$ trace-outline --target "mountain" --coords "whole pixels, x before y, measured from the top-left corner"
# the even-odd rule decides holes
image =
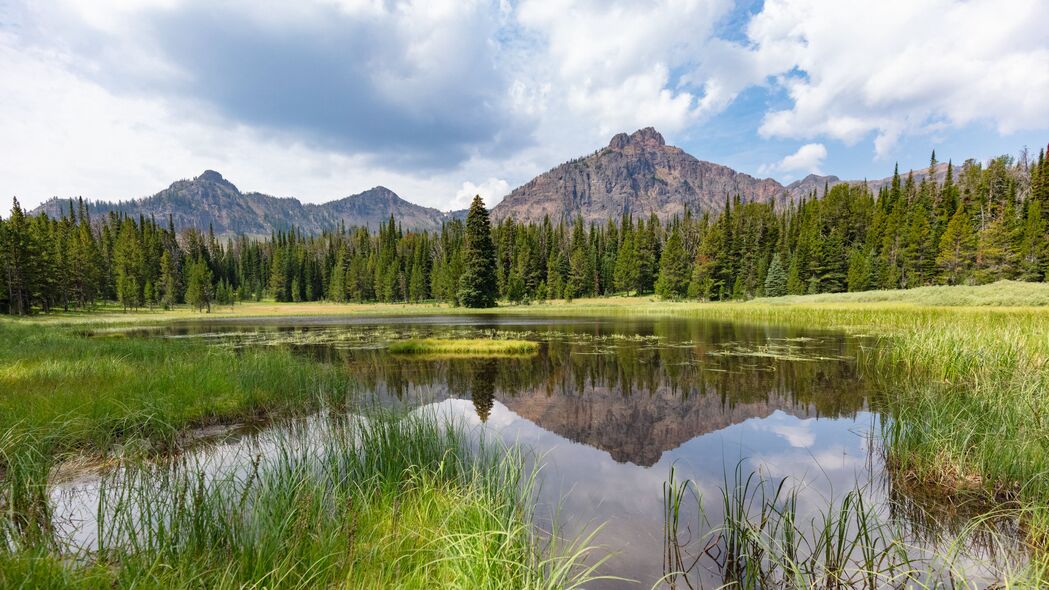
[[[405,229],[422,230],[439,229],[447,214],[408,202],[389,189],[379,186],[360,193],[320,205],[305,203],[293,198],[280,198],[256,192],[244,193],[215,170],[207,170],[194,179],[177,181],[151,197],[114,203],[94,202],[88,204],[89,213],[96,216],[115,211],[133,216],[152,216],[163,223],[170,214],[177,228],[213,229],[217,235],[243,234],[262,237],[269,236],[273,231],[293,226],[308,233],[317,233],[335,228],[340,222],[347,226],[366,226],[375,229],[392,215]],[[52,198],[36,209],[54,217],[69,211],[71,199]]]
[[[540,221],[548,214],[552,220],[580,216],[589,223],[619,218],[625,213],[646,217],[653,213],[663,219],[682,214],[686,208],[696,213],[721,210],[727,198],[738,194],[744,202],[772,202],[778,205],[789,203],[843,182],[868,184],[873,192],[892,181],[890,177],[868,181],[844,181],[836,176],[809,175],[785,186],[770,178],[760,179],[719,164],[699,160],[677,147],[668,146],[656,130],[650,127],[629,134],[619,133],[607,145],[590,155],[562,164],[510,192],[491,212],[495,221],[511,217],[518,221]],[[373,229],[392,215],[407,230],[436,230],[448,219],[464,219],[466,210],[445,212],[408,202],[383,186],[323,204],[303,203],[293,198],[280,198],[256,192],[243,193],[219,173],[209,169],[196,178],[176,182],[152,196],[129,201],[88,203],[89,212],[96,216],[115,211],[134,216],[152,216],[163,223],[170,214],[177,228],[213,229],[217,235],[243,234],[260,237],[269,236],[273,230],[295,227],[311,234],[335,228],[340,222],[348,226],[366,226]],[[53,198],[34,210],[58,217],[69,210],[71,199]],[[937,181],[942,183],[947,167],[941,163],[933,172]],[[916,182],[928,175],[929,169],[912,171]]]
[[[602,222],[610,218],[617,219],[625,213],[646,217],[653,213],[663,219],[682,214],[686,208],[694,212],[721,210],[728,197],[738,194],[744,202],[772,202],[778,205],[789,203],[814,193],[822,195],[825,188],[844,182],[854,184],[868,181],[844,181],[836,176],[809,175],[785,186],[770,178],[760,179],[715,163],[699,160],[677,147],[666,145],[663,137],[650,126],[630,134],[621,133],[613,137],[608,145],[590,155],[560,165],[513,190],[492,211],[493,219],[500,220],[511,217],[518,221],[541,221],[547,214],[552,219],[581,217],[588,222]],[[890,177],[867,182],[873,192],[891,181]],[[936,179],[942,183],[947,165],[940,165],[935,172]],[[927,175],[928,169],[914,172],[916,181]]]
[[[553,219],[580,216],[586,221],[600,222],[610,218],[617,219],[626,213],[645,217],[653,213],[662,218],[682,214],[686,207],[695,212],[721,209],[727,196],[738,194],[746,201],[785,202],[789,197],[781,184],[772,179],[759,179],[718,164],[699,160],[677,147],[669,146],[655,129],[648,127],[629,135],[621,133],[613,137],[607,146],[588,156],[565,163],[541,175],[513,191],[492,210],[495,220],[511,217],[519,221],[537,221],[548,215]]]

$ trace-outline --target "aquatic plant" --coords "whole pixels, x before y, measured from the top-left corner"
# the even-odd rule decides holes
[[[392,353],[397,354],[450,355],[506,355],[535,354],[539,349],[539,344],[533,341],[514,339],[449,339],[428,338],[424,339],[411,339],[392,342],[387,349]]]
[[[208,588],[307,588],[336,586],[351,588],[576,588],[592,579],[603,558],[594,558],[589,536],[567,543],[554,532],[542,533],[533,526],[530,500],[535,482],[535,472],[525,472],[522,451],[472,444],[461,426],[429,413],[406,415],[372,409],[363,416],[335,417],[311,423],[293,422],[238,456],[213,465],[206,454],[181,456],[165,462],[134,461],[108,473],[99,486],[96,536],[88,546],[59,545],[63,550],[43,553],[34,547],[0,558],[0,577],[13,587],[36,587],[64,568],[74,570],[69,586]]]

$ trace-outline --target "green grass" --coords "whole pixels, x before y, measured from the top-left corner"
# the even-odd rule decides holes
[[[427,338],[425,339],[412,339],[393,342],[389,346],[389,351],[394,354],[472,356],[497,356],[534,354],[540,349],[537,342],[522,340],[492,339],[447,339]]]
[[[1044,563],[1025,562],[1022,555],[1010,554],[994,521],[1011,517],[1006,511],[993,511],[966,524],[949,539],[943,537],[929,545],[916,545],[915,529],[892,513],[892,509],[870,501],[870,487],[857,487],[809,513],[799,508],[807,492],[786,479],[774,480],[743,470],[741,462],[720,488],[720,508],[723,518],[717,523],[706,522],[704,501],[698,482],[676,480],[673,468],[664,486],[665,578],[670,587],[696,587],[690,580],[711,571],[720,577],[719,587],[746,590],[769,588],[832,588],[840,590],[894,588],[977,588],[980,583],[965,576],[976,571],[996,576],[995,588],[1045,587],[1047,577]],[[691,521],[682,522],[683,513],[698,519],[700,528],[709,527],[709,533],[694,539]]]
[[[276,440],[273,453],[241,456],[241,469],[215,474],[203,462],[139,463],[106,477],[98,509],[98,546],[67,558],[34,544],[14,553],[0,552],[0,586],[7,588],[256,588],[506,588],[535,589],[575,588],[589,581],[601,560],[583,564],[591,550],[583,542],[563,545],[552,535],[541,535],[532,527],[529,505],[535,479],[524,474],[522,455],[515,449],[471,448],[461,428],[430,415],[406,416],[370,410],[365,417],[327,421],[323,433],[288,430]]]
[[[292,410],[315,407],[320,403],[345,396],[349,377],[335,368],[316,364],[279,349],[233,351],[189,340],[86,337],[66,328],[0,321],[0,434],[0,450],[32,440],[52,454],[109,452],[116,444],[136,441],[160,451],[175,446],[179,434],[189,427],[251,419]]]
[[[976,286],[929,286],[903,290],[879,290],[860,292],[781,297],[777,298],[757,299],[755,303],[786,304],[863,303],[901,303],[922,306],[962,307],[967,306],[1009,306],[1014,307],[1049,306],[1049,283],[1033,283],[1003,280],[996,283]]]

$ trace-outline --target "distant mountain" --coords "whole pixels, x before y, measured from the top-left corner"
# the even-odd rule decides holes
[[[179,181],[150,197],[114,203],[93,201],[88,208],[92,215],[103,215],[112,210],[134,216],[152,216],[162,223],[171,216],[177,228],[213,229],[217,235],[244,234],[254,236],[269,236],[272,231],[294,227],[309,233],[317,233],[334,228],[340,223],[350,226],[365,226],[375,229],[392,215],[407,230],[437,230],[447,215],[437,210],[410,203],[387,188],[379,186],[360,193],[320,205],[305,203],[293,198],[279,198],[256,192],[243,193],[218,172],[208,170],[193,179]],[[70,209],[70,199],[53,198],[37,208],[36,212],[43,211],[52,216],[59,216]]]
[[[650,126],[630,134],[621,133],[613,137],[608,145],[592,154],[560,165],[515,189],[493,209],[492,216],[497,220],[513,217],[516,221],[539,221],[548,214],[552,220],[581,216],[586,222],[600,222],[629,213],[636,217],[654,214],[663,219],[682,214],[686,208],[694,212],[721,210],[727,198],[738,194],[744,202],[771,202],[781,206],[814,193],[821,196],[826,188],[842,182],[859,183],[865,181],[843,181],[836,176],[809,175],[785,186],[771,178],[760,179],[719,164],[699,160],[677,147],[666,145],[663,137]],[[873,192],[890,181],[891,177],[867,182]],[[947,165],[940,165],[935,173],[941,183]],[[928,169],[914,172],[916,182],[928,173]]]
[[[628,135],[620,132],[607,145],[590,155],[562,164],[510,192],[491,212],[495,221],[511,217],[518,221],[540,221],[548,214],[552,220],[580,216],[589,223],[621,218],[624,213],[646,217],[653,213],[663,219],[682,214],[686,208],[696,213],[721,210],[727,198],[738,194],[744,202],[771,202],[779,206],[813,194],[822,195],[825,188],[844,182],[855,183],[866,182],[873,192],[891,181],[891,177],[866,181],[843,181],[838,177],[811,174],[785,186],[771,178],[760,179],[718,164],[700,160],[671,145],[651,126]],[[170,214],[177,228],[208,229],[210,225],[218,235],[242,234],[267,237],[274,230],[295,227],[311,234],[335,228],[340,222],[348,226],[366,226],[373,229],[392,215],[407,230],[436,230],[445,220],[465,218],[466,210],[443,212],[411,203],[381,185],[361,193],[319,205],[254,192],[242,193],[219,173],[209,169],[194,179],[179,181],[150,197],[122,202],[90,202],[88,211],[95,216],[115,211],[135,216],[152,216],[163,223]],[[58,217],[69,210],[70,199],[53,198],[34,210]],[[933,173],[937,181],[942,183],[947,167],[941,163]],[[920,181],[930,170],[914,170],[915,181]]]
[[[646,128],[629,135],[621,133],[612,138],[608,146],[588,156],[565,163],[541,175],[513,191],[492,210],[494,219],[512,217],[519,221],[537,221],[548,215],[553,219],[580,216],[586,221],[600,222],[610,218],[618,219],[625,213],[646,217],[653,213],[662,218],[682,214],[686,207],[695,212],[721,209],[727,195],[740,194],[745,201],[784,201],[788,198],[781,184],[771,179],[758,179],[721,165],[699,160],[679,148],[667,145],[661,135],[653,128]]]

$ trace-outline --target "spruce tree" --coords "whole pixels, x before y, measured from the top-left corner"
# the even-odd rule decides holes
[[[655,290],[658,295],[666,299],[675,299],[683,297],[687,294],[690,276],[688,265],[688,259],[679,228],[675,226],[671,232],[661,254],[658,277],[655,286]]]
[[[202,258],[198,258],[190,267],[187,281],[186,294],[186,302],[199,311],[206,309],[210,314],[213,295],[213,289],[211,272],[206,263]]]
[[[498,288],[495,272],[496,268],[495,251],[491,233],[491,227],[488,211],[479,195],[474,197],[467,216],[465,240],[463,246],[463,259],[464,269],[459,281],[458,300],[463,306],[473,308],[495,307]]]
[[[976,237],[973,231],[971,220],[964,205],[958,207],[948,224],[942,237],[937,262],[943,282],[950,285],[962,284],[969,275],[976,256]]]
[[[27,220],[18,200],[14,199],[11,214],[5,225],[6,229],[3,234],[2,257],[4,276],[10,312],[16,315],[27,315],[31,311],[34,297],[36,278],[36,245],[30,233]]]
[[[766,297],[779,297],[787,295],[787,273],[784,267],[779,253],[777,252],[773,256],[764,284],[764,293]]]
[[[638,281],[637,253],[634,230],[628,228],[616,259],[613,280],[616,292],[629,292],[636,288]]]

